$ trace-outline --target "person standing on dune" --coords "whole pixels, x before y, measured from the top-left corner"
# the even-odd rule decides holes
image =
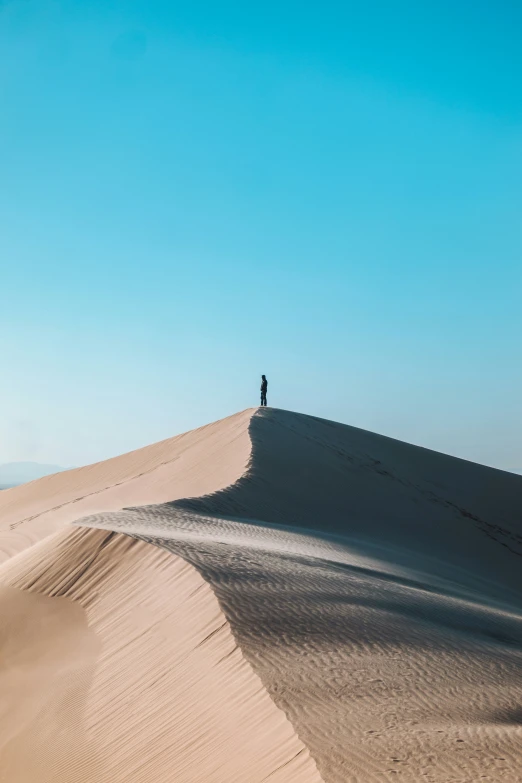
[[[261,406],[267,406],[267,389],[268,383],[265,375],[262,375],[261,390]]]

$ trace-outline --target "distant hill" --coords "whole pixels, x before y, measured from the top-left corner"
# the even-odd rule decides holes
[[[7,489],[39,478],[65,470],[66,468],[56,465],[43,464],[35,462],[13,462],[0,465],[0,489]]]

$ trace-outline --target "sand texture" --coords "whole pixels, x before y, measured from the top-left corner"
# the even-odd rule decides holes
[[[321,781],[325,783],[522,781],[522,478],[328,421],[272,409],[246,411],[215,424],[104,463],[32,482],[0,497],[0,546],[6,560],[0,568],[0,607],[6,708],[0,714],[0,781],[31,783],[38,781],[169,781]]]
[[[58,534],[3,567],[0,612],[8,622],[9,656],[2,661],[1,682],[9,684],[0,725],[0,781],[14,782],[70,783],[175,781],[180,783],[229,781],[320,782],[316,767],[282,711],[277,708],[239,650],[211,588],[193,567],[178,557],[124,535],[95,530],[80,529]]]

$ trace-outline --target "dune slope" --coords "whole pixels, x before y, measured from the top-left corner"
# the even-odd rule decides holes
[[[1,661],[2,709],[0,713],[0,780],[16,783],[144,783],[163,781],[223,783],[227,781],[321,782],[316,767],[282,712],[276,708],[238,648],[211,589],[191,565],[177,557],[130,537],[98,530],[78,529],[57,534],[12,560],[0,569],[0,615],[9,653]]]
[[[250,457],[251,444],[247,428],[254,410],[248,410],[231,417],[135,451],[98,463],[52,475],[0,493],[0,562],[58,530],[66,524],[89,514],[117,509],[127,506],[155,503],[214,492],[237,480],[243,473]]]
[[[391,559],[395,563],[397,550],[431,556],[437,574],[461,569],[461,579],[494,592],[494,581],[499,583],[499,595],[505,599],[507,587],[512,586],[515,601],[520,596],[522,556],[522,477],[455,458],[348,426],[285,411],[261,409],[250,421],[249,431],[252,442],[251,466],[236,483],[207,497],[177,502],[178,508],[255,520],[335,534],[392,549]]]

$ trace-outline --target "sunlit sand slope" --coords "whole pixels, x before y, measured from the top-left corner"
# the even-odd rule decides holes
[[[191,565],[172,554],[127,536],[95,530],[80,529],[59,533],[9,561],[0,570],[0,637],[3,652],[0,664],[0,780],[10,783],[152,783],[259,783],[268,780],[278,783],[320,783],[321,779],[307,749],[297,738],[291,724],[274,704],[238,648],[212,590]]]
[[[248,410],[218,422],[106,461],[49,476],[0,493],[0,562],[73,521],[89,514],[122,508],[126,506],[156,503],[213,492],[235,481],[244,471],[250,455],[251,446],[247,427],[253,412]]]

